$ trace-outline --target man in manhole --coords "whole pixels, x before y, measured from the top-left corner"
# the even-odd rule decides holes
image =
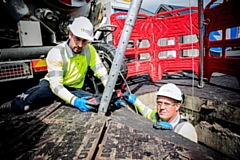
[[[129,103],[135,106],[138,110],[144,117],[149,119],[153,121],[154,123],[153,127],[157,129],[168,129],[173,130],[177,133],[195,142],[197,142],[197,134],[195,130],[195,129],[191,123],[187,121],[187,119],[180,114],[179,110],[182,103],[183,103],[184,95],[181,91],[175,84],[169,83],[164,85],[159,88],[156,94],[157,98],[157,105],[156,109],[152,109],[146,106],[133,94],[125,94],[123,98]]]

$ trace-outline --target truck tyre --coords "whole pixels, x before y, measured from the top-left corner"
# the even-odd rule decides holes
[[[116,51],[116,47],[110,44],[104,43],[92,43],[92,44],[95,48],[99,56],[102,61],[108,72],[109,74],[111,67]],[[97,78],[93,76],[93,72],[89,68],[85,81],[84,88],[85,90],[98,95],[103,93],[104,89],[104,88],[100,80]],[[117,79],[116,84],[114,88],[117,89],[121,89],[125,81],[125,79],[127,75],[127,65],[125,56],[121,65],[120,72]]]

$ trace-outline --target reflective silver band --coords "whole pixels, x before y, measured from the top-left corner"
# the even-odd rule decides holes
[[[101,81],[107,80],[108,79],[108,75],[106,74],[100,77]]]
[[[146,106],[143,110],[142,115],[145,116],[149,113],[149,110]]]
[[[63,76],[63,72],[61,71],[52,71],[48,72],[49,77],[61,76],[62,77]]]
[[[98,69],[104,68],[104,65],[101,63],[97,64],[94,66],[90,68],[94,71],[100,70]]]
[[[59,85],[55,87],[54,90],[54,91],[57,95],[59,91],[65,87],[63,85]]]

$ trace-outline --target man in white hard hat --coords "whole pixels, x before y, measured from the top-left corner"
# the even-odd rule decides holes
[[[100,79],[105,88],[107,82],[108,76],[107,71],[99,57],[95,49],[92,45],[87,42],[93,41],[93,26],[91,22],[85,17],[74,18],[73,24],[69,25],[69,35],[67,41],[52,48],[49,52],[46,58],[47,68],[48,73],[46,75],[39,83],[38,85],[19,95],[11,101],[2,105],[0,109],[0,112],[5,110],[22,113],[30,110],[37,106],[52,102],[58,98],[75,107],[79,109],[84,112],[89,111],[94,105],[98,105],[101,100],[97,97],[93,97],[93,94],[82,90],[86,74],[88,70],[88,67],[90,67],[96,77]]]
[[[197,134],[192,124],[188,122],[187,121],[180,113],[179,110],[181,105],[183,101],[183,94],[179,88],[174,84],[170,83],[169,83],[160,87],[156,94],[157,98],[157,105],[156,109],[153,110],[144,105],[134,94],[128,94],[124,95],[124,99],[128,102],[134,105],[143,116],[151,120],[155,123],[154,127],[160,129],[158,128],[167,129],[172,129],[177,133],[197,143]]]

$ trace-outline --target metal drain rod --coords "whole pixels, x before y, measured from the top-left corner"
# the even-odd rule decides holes
[[[128,43],[130,37],[138,15],[142,2],[142,0],[132,0],[130,5],[126,20],[125,21],[124,27],[122,32],[119,44],[117,47],[116,52],[109,74],[107,84],[104,90],[100,104],[98,111],[98,114],[103,114],[104,116],[107,111],[113,92],[120,69],[123,59]]]

